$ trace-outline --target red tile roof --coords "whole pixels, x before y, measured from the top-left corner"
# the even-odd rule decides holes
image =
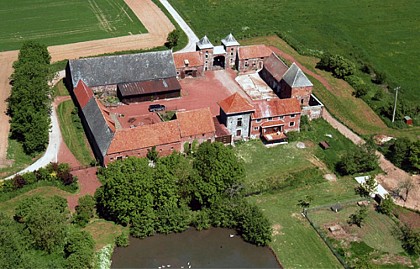
[[[178,123],[177,121],[170,121],[166,122],[162,122],[150,125],[146,125],[133,128],[129,129],[125,129],[117,130],[109,148],[107,154],[110,154],[140,149],[161,145],[173,143],[180,142],[180,133]]]
[[[287,72],[288,68],[286,64],[281,60],[273,53],[264,61],[264,68],[278,81],[280,81],[283,77],[283,75]]]
[[[253,45],[249,46],[245,46],[239,47],[238,52],[238,56],[240,60],[256,58],[267,57],[272,53],[272,50],[268,47],[264,45]]]
[[[244,98],[238,93],[236,93],[223,100],[218,103],[219,105],[226,114],[231,114],[243,112],[250,112],[255,111],[254,106],[252,105]]]
[[[284,121],[282,120],[277,120],[273,121],[267,121],[262,123],[261,126],[262,127],[264,128],[276,126],[284,125]]]
[[[264,100],[259,100],[253,102],[255,106],[255,113],[253,113],[252,118],[255,119],[280,116],[291,114],[297,114],[301,112],[300,104],[298,100],[294,98],[283,99],[279,99],[275,98],[277,99],[272,99],[268,101]]]
[[[89,101],[93,96],[94,95],[92,89],[87,86],[82,80],[79,80],[77,85],[74,89],[73,91],[78,103],[79,103],[80,108],[82,109],[86,106]]]
[[[181,137],[185,137],[204,134],[209,133],[214,133],[215,129],[211,113],[209,108],[204,108],[182,112],[179,112],[176,114],[180,129]]]
[[[194,52],[176,53],[175,53],[173,54],[175,65],[177,69],[186,67],[185,66],[185,60],[188,60],[189,64],[188,66],[191,67],[203,66],[204,62],[202,55],[198,51]]]

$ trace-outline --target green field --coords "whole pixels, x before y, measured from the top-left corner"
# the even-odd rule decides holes
[[[308,222],[301,214],[301,209],[298,205],[298,201],[308,195],[314,198],[312,203],[314,206],[328,203],[332,203],[356,198],[353,189],[356,181],[346,178],[340,179],[336,182],[326,182],[299,187],[288,191],[279,191],[250,197],[249,199],[254,202],[260,207],[271,222],[273,226],[273,240],[270,245],[285,268],[342,268],[342,266]]]
[[[359,1],[336,0],[308,1],[298,0],[294,1],[282,0],[233,0],[229,1],[215,0],[170,0],[171,3],[191,26],[199,37],[207,34],[212,42],[217,43],[231,31],[238,39],[271,34],[279,32],[302,51],[311,54],[316,54],[322,51],[341,54],[356,59],[360,59],[373,65],[376,70],[386,73],[389,79],[402,86],[403,92],[401,96],[408,100],[420,100],[417,78],[420,71],[420,66],[418,62],[420,55],[419,45],[420,41],[420,25],[418,17],[420,13],[420,1],[404,0],[399,1],[387,0],[369,0]]]
[[[316,227],[332,241],[337,251],[341,248],[345,255],[347,263],[354,264],[356,259],[360,259],[363,255],[372,264],[380,266],[385,264],[392,265],[396,268],[408,268],[411,264],[411,260],[404,251],[400,240],[395,236],[395,232],[397,225],[391,218],[374,210],[374,205],[368,206],[368,214],[361,228],[355,225],[348,225],[349,215],[356,213],[359,208],[354,201],[353,203],[344,205],[343,209],[337,213],[333,212],[329,207],[309,211],[308,215]],[[327,228],[337,224],[344,229],[345,233],[335,236]],[[391,261],[389,263],[380,261]]]
[[[12,1],[0,1],[0,51],[19,49],[23,41],[34,40],[50,45],[55,45],[122,36],[133,34],[138,34],[148,32],[145,28],[123,0],[74,0],[70,1],[58,0],[16,0]]]

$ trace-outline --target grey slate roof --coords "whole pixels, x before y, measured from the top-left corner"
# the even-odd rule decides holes
[[[89,58],[70,60],[69,65],[72,78],[71,77],[74,88],[79,80],[83,80],[89,87],[141,81],[173,77],[177,76],[172,53],[169,49],[165,51],[151,52],[135,54]]]
[[[197,47],[201,50],[204,49],[208,49],[213,48],[213,47],[212,43],[211,43],[206,35],[196,43]]]
[[[105,156],[110,145],[112,141],[114,134],[107,123],[94,97],[89,100],[88,104],[84,107],[82,111],[84,115],[90,130],[93,135],[95,141],[102,155]]]
[[[283,77],[284,81],[290,86],[293,88],[294,87],[301,87],[314,86],[298,66],[294,63],[293,63],[286,72]]]
[[[223,39],[221,41],[223,45],[228,46],[239,46],[240,44],[238,42],[231,33]]]

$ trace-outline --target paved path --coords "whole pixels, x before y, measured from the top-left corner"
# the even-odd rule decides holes
[[[187,45],[181,50],[177,52],[191,52],[196,50],[196,44],[199,40],[199,39],[193,31],[184,20],[172,6],[167,0],[160,0],[161,4],[165,6],[165,7],[175,20],[182,29],[186,34],[188,38],[189,41]]]
[[[48,47],[53,62],[63,60],[89,56],[126,50],[145,49],[160,46],[165,43],[168,33],[175,29],[171,22],[159,8],[150,0],[125,0],[126,4],[132,9],[134,13],[148,30],[148,34],[143,34],[84,42]],[[8,141],[8,136],[10,128],[9,123],[9,118],[5,113],[7,109],[7,104],[5,101],[10,95],[11,88],[8,77],[13,73],[12,64],[17,59],[18,51],[9,51],[0,53],[0,167],[8,164],[6,157]],[[55,157],[47,149],[46,153],[51,162]]]

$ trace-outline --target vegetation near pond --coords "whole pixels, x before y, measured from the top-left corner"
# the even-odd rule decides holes
[[[271,239],[271,228],[269,222],[257,207],[245,201],[241,192],[244,173],[243,163],[239,162],[232,150],[219,143],[206,143],[200,145],[196,153],[190,158],[177,153],[158,159],[152,168],[147,159],[131,158],[115,162],[100,171],[99,176],[104,185],[95,194],[100,215],[121,224],[130,226],[130,233],[137,237],[144,237],[159,233],[181,232],[185,230],[192,224],[199,229],[207,228],[211,226],[236,228],[246,241],[259,245],[266,245]]]
[[[70,224],[70,216],[67,206],[67,201],[63,198],[58,196],[48,197],[35,196],[26,198],[19,203],[15,210],[14,221],[7,215],[0,213],[0,268],[91,268],[93,264],[94,252],[94,242],[90,234],[77,228]]]

